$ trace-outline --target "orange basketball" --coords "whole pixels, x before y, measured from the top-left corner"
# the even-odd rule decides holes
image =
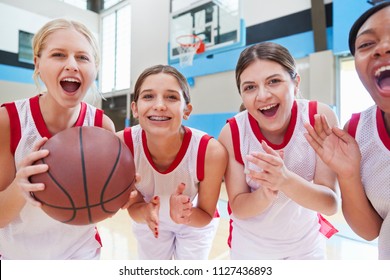
[[[99,222],[115,214],[128,200],[135,181],[135,167],[133,157],[127,146],[113,133],[99,127],[74,127],[65,130],[51,137],[41,148],[49,150],[49,155],[36,163],[46,163],[49,167],[47,172],[31,176],[31,182],[41,182],[45,184],[45,190],[33,192],[33,196],[42,203],[42,209],[53,218],[64,223],[75,225],[84,225]]]

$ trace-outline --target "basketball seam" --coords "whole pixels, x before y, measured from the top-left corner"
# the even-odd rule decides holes
[[[77,208],[76,208],[71,196],[70,195],[66,190],[55,178],[50,171],[49,169],[47,172],[49,176],[52,180],[63,192],[68,198],[70,202],[73,207],[67,207],[68,210],[74,209],[73,214],[73,216],[69,219],[65,221],[61,221],[65,223],[72,221],[76,216],[76,212]],[[46,206],[49,206],[53,208],[60,208],[45,202],[44,200],[40,199],[38,199],[34,194],[34,198],[38,201],[42,203]],[[42,158],[42,162],[45,164],[46,164],[45,160],[46,159]]]
[[[88,214],[88,219],[90,223],[93,223],[92,215],[90,207],[89,199],[88,186],[86,170],[85,158],[84,154],[83,139],[83,132],[81,128],[79,130],[79,142],[80,150],[81,162],[83,178],[83,183],[85,199],[85,206],[87,210]]]

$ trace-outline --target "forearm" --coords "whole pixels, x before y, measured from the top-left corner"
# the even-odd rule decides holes
[[[138,202],[133,204],[127,209],[130,216],[135,222],[140,223],[146,223],[147,209],[147,204],[149,203],[143,202]]]
[[[320,184],[313,183],[308,181],[293,172],[290,180],[288,185],[282,189],[283,193],[290,198],[303,207],[307,208],[325,215],[330,216],[335,214],[338,210],[338,197],[335,191],[328,187]]]
[[[15,184],[12,184],[4,190],[0,192],[0,228],[4,227],[16,218],[19,214],[26,202],[23,196],[20,191]]]
[[[259,189],[253,192],[245,192],[237,195],[229,202],[233,213],[237,218],[242,219],[247,219],[256,216],[260,214],[271,205],[272,201],[265,196],[263,190]]]
[[[341,193],[343,214],[348,224],[355,233],[366,240],[372,240],[379,236],[380,229],[382,225],[383,220],[375,210],[366,196],[360,177],[352,178],[344,178],[338,177],[339,181]]]
[[[209,224],[213,218],[214,214],[214,213],[211,215],[202,209],[200,208],[194,207],[193,206],[192,211],[190,218],[190,222],[188,224],[189,226],[196,227],[203,227]]]

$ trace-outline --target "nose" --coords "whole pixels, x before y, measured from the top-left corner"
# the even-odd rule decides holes
[[[154,109],[157,110],[165,110],[166,108],[166,106],[163,98],[162,97],[158,97],[157,99],[156,97],[156,101],[154,105]]]
[[[376,57],[390,54],[390,37],[385,37],[387,38],[381,38],[383,39],[379,42],[378,43],[375,50],[375,55]]]
[[[66,63],[65,68],[65,70],[70,71],[76,71],[74,72],[78,71],[78,68],[77,63],[74,58],[69,58]]]
[[[263,101],[268,99],[271,95],[270,91],[265,87],[263,86],[259,86],[258,91],[256,97],[257,100],[259,101]]]

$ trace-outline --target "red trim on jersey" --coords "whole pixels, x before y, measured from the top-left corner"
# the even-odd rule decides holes
[[[236,119],[234,118],[230,118],[232,119],[228,119],[227,121],[229,124],[231,130],[232,140],[235,158],[237,162],[241,163],[239,164],[244,164],[241,154],[240,149],[240,144],[239,131]]]
[[[275,150],[279,150],[284,148],[289,142],[293,134],[295,127],[297,119],[297,103],[298,102],[294,101],[291,111],[291,118],[285,134],[283,140],[281,144],[274,144],[270,142],[265,138],[261,132],[260,128],[255,118],[249,114],[248,113],[249,119],[249,121],[253,132],[260,143],[264,140],[268,145],[269,146]]]
[[[203,181],[204,177],[205,165],[205,158],[206,154],[207,146],[209,142],[213,137],[209,135],[203,135],[199,143],[197,159],[197,177],[199,181]],[[214,218],[218,218],[221,216],[220,215],[217,208],[214,213],[213,219]]]
[[[20,121],[16,106],[14,102],[10,103],[7,103],[2,105],[2,107],[5,107],[8,113],[10,122],[10,148],[12,155],[14,155],[17,147],[21,138],[21,128]]]
[[[319,213],[317,213],[317,215],[319,220],[320,228],[320,233],[321,233],[326,237],[329,239],[331,237],[339,231],[328,221]]]
[[[87,110],[87,106],[86,103],[82,102],[81,101],[81,105],[80,112],[78,118],[73,126],[75,127],[82,126],[83,126],[83,125],[85,118]]]
[[[231,218],[229,221],[229,234],[227,242],[229,247],[230,249],[231,247],[232,236],[233,230],[233,224],[232,226],[233,221]],[[228,214],[231,215],[232,213],[232,212],[229,202],[228,202],[227,206]]]
[[[357,127],[360,119],[360,113],[356,113],[352,114],[352,115],[348,125],[348,132],[351,136],[355,138],[356,134]]]
[[[309,108],[308,106],[309,114],[309,119],[311,126],[315,127],[314,126],[315,122],[314,115],[317,114],[317,101],[309,101]]]
[[[376,116],[377,128],[379,136],[382,142],[387,148],[389,151],[390,149],[390,137],[387,132],[383,117],[382,111],[377,106]]]
[[[142,130],[142,143],[145,154],[149,162],[156,171],[162,174],[167,174],[173,171],[179,164],[183,158],[186,153],[187,150],[192,136],[192,131],[188,128],[184,126],[182,126],[185,132],[184,135],[182,143],[178,153],[176,157],[167,170],[163,171],[159,171],[156,167],[154,163],[151,155],[148,149],[147,144],[146,134],[144,130]]]
[[[44,121],[40,108],[39,103],[39,99],[40,95],[37,95],[37,96],[30,98],[29,102],[30,102],[31,113],[35,123],[37,129],[41,137],[45,137],[49,138],[52,136],[47,127]]]
[[[40,95],[37,95],[37,96],[30,98],[29,103],[30,102],[31,113],[35,123],[37,129],[41,137],[45,137],[49,138],[53,136],[51,134],[49,131],[46,125],[40,109],[39,103],[39,99]],[[81,106],[79,115],[74,125],[73,126],[75,127],[84,125],[83,124],[85,119],[87,108],[87,107],[86,103],[82,102],[81,101]]]
[[[96,109],[94,122],[94,126],[103,128],[103,115],[104,111],[100,109]]]
[[[99,243],[101,247],[103,246],[102,243],[100,235],[98,231],[97,227],[95,227],[95,232],[96,230],[95,235],[95,240]]]
[[[132,137],[131,128],[132,127],[126,127],[124,130],[123,135],[124,141],[127,146],[130,150],[133,156],[134,156],[134,146]]]
[[[199,143],[197,159],[197,177],[199,181],[203,181],[204,177],[205,165],[205,159],[207,147],[208,143],[212,137],[209,135],[203,135]]]

